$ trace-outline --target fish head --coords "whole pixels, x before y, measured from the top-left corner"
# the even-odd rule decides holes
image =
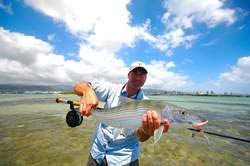
[[[171,123],[182,123],[189,124],[196,128],[200,128],[209,122],[205,119],[183,108],[180,108],[166,107],[163,112],[162,118],[164,119],[168,119],[170,122]]]

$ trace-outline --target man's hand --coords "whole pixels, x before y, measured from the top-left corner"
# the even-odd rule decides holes
[[[137,129],[135,134],[139,141],[143,142],[147,140],[154,134],[154,130],[158,129],[160,126],[160,118],[156,111],[146,111],[148,112],[144,114],[142,120],[142,126]]]
[[[154,135],[154,131],[160,127],[160,118],[158,114],[157,115],[156,111],[147,111],[147,113],[143,115],[142,123],[142,127],[145,133],[146,134],[152,136]]]
[[[87,116],[91,115],[91,111],[92,109],[97,107],[98,105],[98,99],[95,93],[92,88],[88,83],[84,82],[80,82],[80,83],[75,84],[74,91],[76,95],[81,96],[80,104],[81,102],[80,111],[81,115],[83,116]]]
[[[143,142],[150,138],[150,137],[154,135],[154,131],[159,128],[161,124],[160,117],[157,113],[156,111],[146,111],[148,112],[144,114],[142,120],[142,126],[140,127],[136,130],[136,134],[137,138],[139,138],[140,141]],[[169,122],[168,120],[164,120],[162,125],[164,126],[164,130],[163,131],[164,133],[168,131],[169,126]]]

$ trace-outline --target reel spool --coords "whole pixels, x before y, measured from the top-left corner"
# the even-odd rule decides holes
[[[83,121],[83,117],[81,115],[79,111],[74,108],[74,104],[73,101],[67,101],[67,104],[70,104],[70,111],[67,113],[66,118],[66,122],[68,125],[68,126],[73,128],[74,127],[81,125],[82,121]]]
[[[83,121],[83,117],[81,116],[79,111],[72,109],[74,110],[69,111],[66,116],[66,122],[68,125],[68,126],[73,128],[74,127],[81,125],[82,121]]]

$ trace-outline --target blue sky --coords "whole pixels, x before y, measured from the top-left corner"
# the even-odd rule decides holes
[[[126,82],[129,65],[135,61],[141,60],[147,65],[149,72],[145,87],[168,90],[178,90],[191,92],[212,90],[219,93],[227,92],[240,93],[250,93],[250,2],[243,0],[184,0],[180,1],[174,0],[122,0],[90,1],[76,0],[71,2],[64,0],[58,1],[52,0],[48,1],[40,0],[15,0],[11,1],[0,0],[0,83],[41,84],[73,84],[81,80],[90,81],[98,80],[120,84]]]

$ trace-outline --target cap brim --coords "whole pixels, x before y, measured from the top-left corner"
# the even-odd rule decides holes
[[[135,67],[131,69],[130,69],[129,73],[130,72],[138,68],[140,68],[144,70],[146,74],[147,73],[149,72],[145,69],[145,68],[141,66],[136,66],[138,67]]]

